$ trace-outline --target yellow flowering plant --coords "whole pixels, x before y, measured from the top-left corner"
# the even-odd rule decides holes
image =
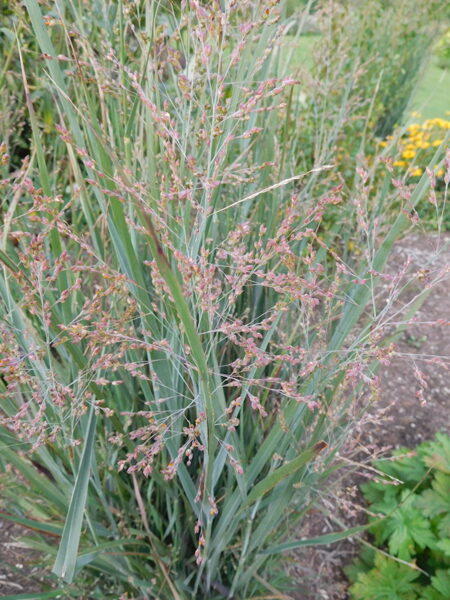
[[[450,127],[450,121],[440,118],[425,119],[422,123],[412,123],[407,126],[405,134],[398,140],[398,152],[392,165],[403,175],[406,171],[409,177],[414,178],[422,176],[425,168],[429,163],[435,152],[437,147],[441,145],[445,138]],[[438,165],[435,170],[436,178],[442,180],[445,174],[445,169]],[[396,136],[388,136],[386,139],[379,142],[380,147],[387,147]],[[413,113],[414,118],[420,116],[418,113]]]
[[[394,174],[400,179],[406,179],[407,183],[415,184],[424,173],[437,150],[442,147],[442,158],[445,153],[444,142],[449,137],[450,121],[442,118],[432,118],[419,122],[420,114],[414,111],[411,116],[417,120],[406,127],[403,134],[395,133],[378,142],[379,148],[391,148],[395,143],[395,149],[391,155]],[[450,232],[450,214],[446,200],[446,191],[447,187],[445,178],[447,170],[446,164],[440,163],[434,166],[435,184],[435,191],[428,201],[423,201],[417,205],[417,213],[423,225],[434,229],[439,228]]]

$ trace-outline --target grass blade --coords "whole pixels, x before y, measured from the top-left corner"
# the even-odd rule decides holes
[[[6,513],[0,512],[0,516],[3,520],[7,520],[20,525],[23,527],[34,530],[43,532],[47,534],[53,535],[60,536],[62,532],[62,527],[41,522],[25,518],[18,517],[13,515],[10,515]]]
[[[67,598],[67,591],[63,589],[53,590],[49,592],[37,593],[30,593],[14,595],[2,596],[5,600],[44,600],[48,598],[64,598],[65,594]]]
[[[52,505],[64,510],[66,504],[66,499],[62,493],[53,485],[49,485],[49,480],[44,476],[38,473],[36,469],[25,459],[8,447],[3,445],[2,448],[2,458],[13,465],[22,475],[26,479],[28,484]],[[0,442],[2,438],[0,435]]]
[[[54,573],[69,583],[72,581],[75,570],[84,511],[86,502],[90,472],[90,467],[94,448],[96,421],[96,416],[93,409],[91,409],[87,428],[87,432],[80,464],[66,520],[60,545],[55,563],[53,569]]]
[[[320,441],[312,447],[304,451],[295,458],[277,469],[268,475],[253,488],[248,497],[241,510],[245,509],[263,496],[279,483],[314,459],[317,454],[327,447],[327,445],[324,441]]]
[[[371,524],[364,526],[359,526],[340,531],[327,534],[314,538],[290,542],[269,548],[263,551],[262,554],[276,554],[302,547],[305,547],[331,544],[351,536],[365,531]]]

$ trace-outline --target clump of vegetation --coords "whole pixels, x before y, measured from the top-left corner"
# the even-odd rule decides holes
[[[421,444],[414,452],[404,448],[395,452],[393,458],[376,462],[374,466],[382,476],[377,480],[360,486],[368,503],[371,526],[375,547],[367,547],[346,571],[353,583],[349,590],[354,600],[445,600],[450,597],[450,436],[438,433],[435,440]]]
[[[376,303],[377,286],[389,280],[391,298],[398,293],[396,282],[383,274],[393,244],[414,222],[410,211],[435,190],[432,179],[425,176],[410,188],[395,179],[383,155],[368,159],[357,137],[345,174],[337,150],[351,123],[361,120],[373,139],[372,107],[373,76],[351,96],[352,85],[370,66],[369,54],[362,66],[352,45],[352,28],[346,29],[342,70],[327,69],[326,88],[319,72],[309,88],[279,58],[288,28],[277,0],[262,1],[58,2],[27,0],[8,12],[9,68],[4,74],[8,87],[0,93],[21,103],[20,116],[7,111],[0,162],[4,220],[0,245],[0,397],[0,460],[11,489],[6,493],[8,517],[32,529],[27,541],[53,569],[55,590],[70,599],[89,590],[89,598],[217,599],[279,593],[272,575],[280,547],[313,505],[354,422],[377,392],[376,365],[395,351],[382,338],[390,317]],[[445,145],[435,148],[429,169],[444,162]],[[361,240],[364,252],[347,253],[348,238]],[[302,135],[313,152],[302,156]],[[335,209],[341,209],[338,219],[325,220]],[[325,13],[332,20],[333,2]]]
[[[447,192],[449,181],[446,167],[447,163],[436,165],[433,170],[427,170],[430,159],[434,154],[437,147],[441,146],[448,138],[450,129],[450,121],[440,118],[434,118],[419,122],[411,123],[404,129],[398,130],[397,135],[391,135],[378,143],[381,148],[389,148],[395,143],[395,152],[390,151],[395,175],[406,182],[417,182],[426,173],[432,179],[435,192],[417,206],[417,213],[421,220],[422,225],[436,230],[441,229],[450,230],[450,214],[447,201]],[[413,113],[414,118],[420,117],[419,113]]]
[[[450,121],[440,118],[426,119],[421,123],[412,123],[406,127],[406,131],[398,141],[398,158],[393,162],[393,166],[397,168],[397,172],[402,175],[406,172],[408,177],[418,177],[422,176],[432,157],[436,148],[442,144],[450,129]],[[446,172],[443,166],[435,166],[435,177],[443,183]],[[389,145],[389,141],[381,141],[379,146],[386,147]],[[388,136],[388,140],[393,140],[394,136]],[[414,114],[416,117],[421,115]]]
[[[352,182],[360,156],[378,153],[377,142],[391,134],[396,127],[401,124],[438,27],[434,18],[437,2],[418,3],[412,12],[410,0],[390,3],[378,0],[363,2],[351,0],[345,2],[333,1],[321,3],[314,15],[319,32],[312,49],[312,63],[308,70],[310,75],[300,72],[308,83],[303,97],[292,103],[290,126],[296,131],[292,136],[300,166],[308,168],[316,160],[337,159],[338,167],[345,181]]]

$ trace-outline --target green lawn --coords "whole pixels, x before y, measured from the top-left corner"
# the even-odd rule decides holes
[[[450,68],[443,69],[438,66],[438,60],[436,56],[432,56],[429,61],[422,74],[411,100],[410,106],[408,112],[415,111],[419,112],[424,119],[433,118],[444,118],[450,121]]]
[[[292,71],[299,67],[305,66],[309,69],[312,65],[312,56],[311,51],[314,45],[320,37],[318,34],[308,34],[306,35],[302,35],[298,38],[291,36],[286,36],[286,43],[281,50],[282,59],[290,59],[290,64],[289,66]]]

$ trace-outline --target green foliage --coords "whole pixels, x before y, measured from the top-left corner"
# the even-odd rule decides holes
[[[441,147],[448,138],[450,130],[450,120],[441,118],[432,118],[421,122],[411,123],[406,128],[398,128],[395,134],[379,142],[380,147],[388,147],[393,139],[396,149],[393,164],[396,175],[410,181],[416,180],[423,175],[429,162],[429,158],[433,155],[437,147]],[[437,165],[434,170],[433,181],[434,193],[417,206],[417,212],[423,225],[430,226],[434,229],[450,230],[450,213],[446,201],[446,168],[442,165]],[[419,117],[419,113],[414,113],[414,117]]]
[[[441,68],[450,68],[450,30],[449,28],[435,46],[435,52],[438,58],[438,63]]]
[[[337,65],[345,57],[344,70],[352,71],[353,83],[351,95],[355,100],[359,99],[361,118],[366,112],[366,102],[372,102],[370,118],[374,125],[373,132],[381,138],[391,133],[395,125],[401,123],[404,111],[407,106],[429,47],[432,42],[435,25],[433,19],[436,3],[432,0],[426,3],[418,3],[412,12],[410,0],[400,0],[394,3],[381,3],[377,0],[372,0],[362,3],[357,0],[349,0],[341,5],[340,10],[332,12],[332,18],[326,28],[331,32],[325,36],[324,41],[328,46],[331,63],[322,62],[322,69]],[[346,45],[349,51],[343,51]]]
[[[404,564],[398,563],[393,560],[379,553],[375,555],[374,564],[374,569],[366,573],[359,574],[357,581],[351,588],[351,592],[353,597],[358,600],[415,600],[418,596],[418,585],[414,582],[420,574]]]
[[[330,62],[325,86],[318,66],[310,88],[295,78],[281,52],[287,32],[275,2],[141,2],[90,0],[81,2],[24,0],[6,11],[1,50],[8,56],[3,69],[2,106],[19,105],[1,120],[0,158],[5,216],[0,249],[0,462],[9,484],[1,494],[10,519],[31,530],[25,542],[38,551],[64,587],[64,596],[98,599],[125,597],[168,600],[242,598],[274,592],[259,575],[274,572],[275,557],[291,547],[333,542],[356,529],[306,540],[287,539],[321,491],[358,408],[370,397],[380,339],[372,331],[384,327],[385,308],[377,313],[374,295],[394,243],[411,224],[403,212],[384,211],[402,194],[387,171],[378,176],[383,156],[367,160],[363,138],[373,140],[375,123],[371,120],[374,77],[366,86],[357,48],[371,22],[365,20],[355,44],[353,25],[346,28],[339,70]],[[414,514],[397,514],[397,518],[416,522],[413,537],[396,541],[403,550],[429,542]],[[339,253],[340,241],[353,233],[369,247],[355,257]],[[422,177],[407,192],[412,208],[428,193],[429,181]],[[324,212],[341,205],[334,228],[322,227]],[[342,169],[337,149],[345,146],[351,159]],[[339,36],[338,19],[330,15],[335,42]],[[438,152],[429,158],[431,169],[442,158]],[[392,65],[387,54],[379,65]]]
[[[377,547],[389,551],[390,557],[375,549],[365,550],[346,570],[346,574],[353,583],[350,589],[351,597],[355,600],[444,600],[450,596],[450,436],[438,434],[435,440],[423,443],[412,453],[405,449],[397,451],[391,460],[378,461],[374,464],[382,476],[381,480],[363,484],[361,488],[373,516],[370,530],[374,536],[374,542]]]
[[[307,60],[308,70],[312,76],[306,78],[309,84],[300,103],[293,102],[289,124],[293,131],[292,148],[298,158],[299,167],[307,169],[320,161],[336,160],[340,173],[347,184],[352,185],[356,167],[361,153],[372,156],[378,152],[378,141],[391,133],[397,125],[403,123],[406,110],[430,51],[436,28],[434,17],[437,1],[418,3],[412,12],[410,0],[391,3],[378,0],[336,2],[330,1],[321,2],[322,10],[317,13],[317,25],[321,34],[314,37],[311,63]],[[327,223],[344,217],[340,207],[327,216]],[[298,54],[301,58],[307,46],[300,38],[298,45]],[[294,41],[293,58],[296,53]]]

